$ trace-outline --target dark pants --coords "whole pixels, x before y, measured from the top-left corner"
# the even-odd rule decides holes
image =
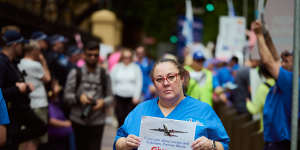
[[[264,146],[264,150],[290,150],[290,143],[291,145],[290,141],[282,141],[278,142],[274,142],[272,143],[266,142]]]
[[[115,106],[115,112],[119,125],[119,127],[122,126],[126,117],[129,113],[136,105],[132,103],[132,97],[127,98],[125,97],[115,96],[116,105]]]
[[[68,150],[69,148],[69,136],[61,137],[55,137],[49,136],[48,143],[48,150]]]
[[[104,125],[88,126],[79,125],[79,124],[72,122],[72,126],[74,130],[76,147],[76,150],[99,150],[101,149],[101,145],[103,133]]]

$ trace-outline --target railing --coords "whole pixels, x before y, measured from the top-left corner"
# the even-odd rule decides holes
[[[216,112],[220,118],[231,140],[229,147],[230,150],[263,150],[264,142],[263,137],[263,133],[259,132],[260,124],[261,123],[257,120],[252,120],[252,118],[250,114],[238,114],[236,110],[234,108],[226,106],[223,104],[216,104],[215,103],[214,108]]]

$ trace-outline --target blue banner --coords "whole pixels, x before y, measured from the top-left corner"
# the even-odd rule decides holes
[[[183,31],[184,23],[186,19],[186,17],[182,15],[181,17],[180,15],[177,21],[177,36],[178,40],[177,45],[177,56],[180,58],[184,57],[183,56],[183,50],[186,45],[187,40],[185,36],[183,35]],[[192,24],[193,30],[192,32],[193,36],[193,42],[202,42],[203,36],[203,23],[202,19],[194,17],[193,20],[193,26]]]

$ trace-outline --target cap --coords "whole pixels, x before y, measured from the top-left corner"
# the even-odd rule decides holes
[[[73,46],[69,46],[67,52],[65,53],[69,56],[78,54],[82,53],[82,50],[75,45],[71,45]]]
[[[2,38],[4,41],[6,45],[10,45],[14,43],[18,43],[25,42],[24,37],[18,32],[14,30],[8,30],[3,34]]]
[[[43,32],[39,31],[35,32],[33,32],[31,36],[31,39],[36,40],[46,40],[48,36],[46,36],[48,35]]]
[[[202,52],[198,51],[194,52],[193,56],[193,60],[205,60],[205,58]]]
[[[68,41],[69,40],[62,35],[59,35],[58,34],[51,36],[49,39],[49,41],[51,45],[55,44],[59,42],[63,42],[64,43]]]

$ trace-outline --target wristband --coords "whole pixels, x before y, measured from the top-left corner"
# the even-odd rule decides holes
[[[212,150],[217,150],[215,141],[213,139],[212,142],[212,147],[211,145],[212,149],[211,147]]]

